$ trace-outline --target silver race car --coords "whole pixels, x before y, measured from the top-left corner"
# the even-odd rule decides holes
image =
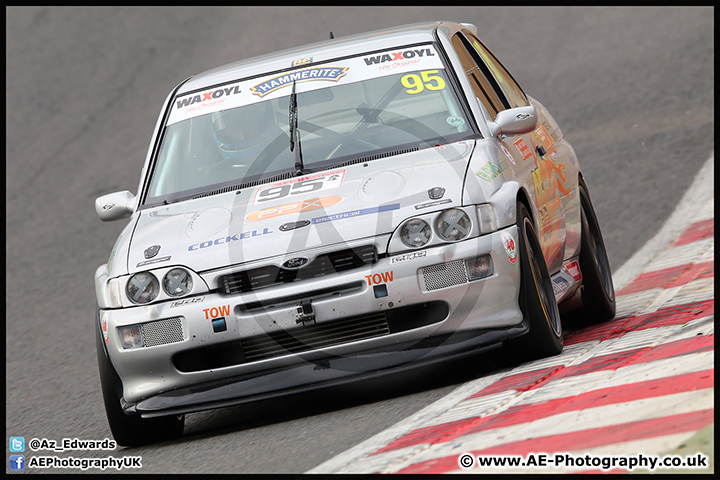
[[[328,41],[228,65],[186,79],[169,94],[158,119],[135,196],[126,190],[97,198],[95,208],[102,221],[130,218],[105,264],[95,271],[98,358],[107,418],[119,445],[136,445],[181,435],[186,413],[243,403],[401,370],[504,346],[525,360],[557,354],[564,348],[560,311],[600,321],[614,317],[615,299],[609,264],[588,190],[573,149],[546,108],[526,93],[476,36],[474,25],[440,22],[407,26]]]

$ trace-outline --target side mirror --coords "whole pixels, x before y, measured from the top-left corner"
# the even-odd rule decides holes
[[[511,135],[515,135],[527,133],[535,129],[537,125],[537,117],[534,106],[529,106],[512,108],[499,112],[494,121],[488,122],[493,136],[497,136],[501,134]]]
[[[95,209],[97,214],[102,221],[108,222],[130,217],[134,210],[136,197],[130,191],[122,191],[105,195],[100,197],[95,200]]]

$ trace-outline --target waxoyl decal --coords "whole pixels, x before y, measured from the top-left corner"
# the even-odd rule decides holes
[[[181,99],[178,99],[176,103],[176,108],[180,109],[197,103],[201,103],[210,100],[215,100],[232,95],[239,94],[241,91],[238,85],[230,88],[219,88],[206,92],[202,92],[198,94]]]

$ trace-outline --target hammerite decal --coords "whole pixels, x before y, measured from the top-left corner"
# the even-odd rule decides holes
[[[347,73],[349,67],[340,67],[336,66],[326,67],[317,66],[283,74],[267,80],[250,88],[251,92],[257,96],[262,97],[283,87],[291,85],[295,82],[313,81],[314,80],[337,81]]]

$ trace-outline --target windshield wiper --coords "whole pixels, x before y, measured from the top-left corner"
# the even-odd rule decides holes
[[[302,156],[300,138],[298,127],[298,113],[297,98],[295,90],[295,82],[293,82],[289,105],[289,122],[290,144],[290,152],[295,151],[295,175],[297,176],[303,174],[304,166]],[[297,140],[297,146],[294,145]]]

